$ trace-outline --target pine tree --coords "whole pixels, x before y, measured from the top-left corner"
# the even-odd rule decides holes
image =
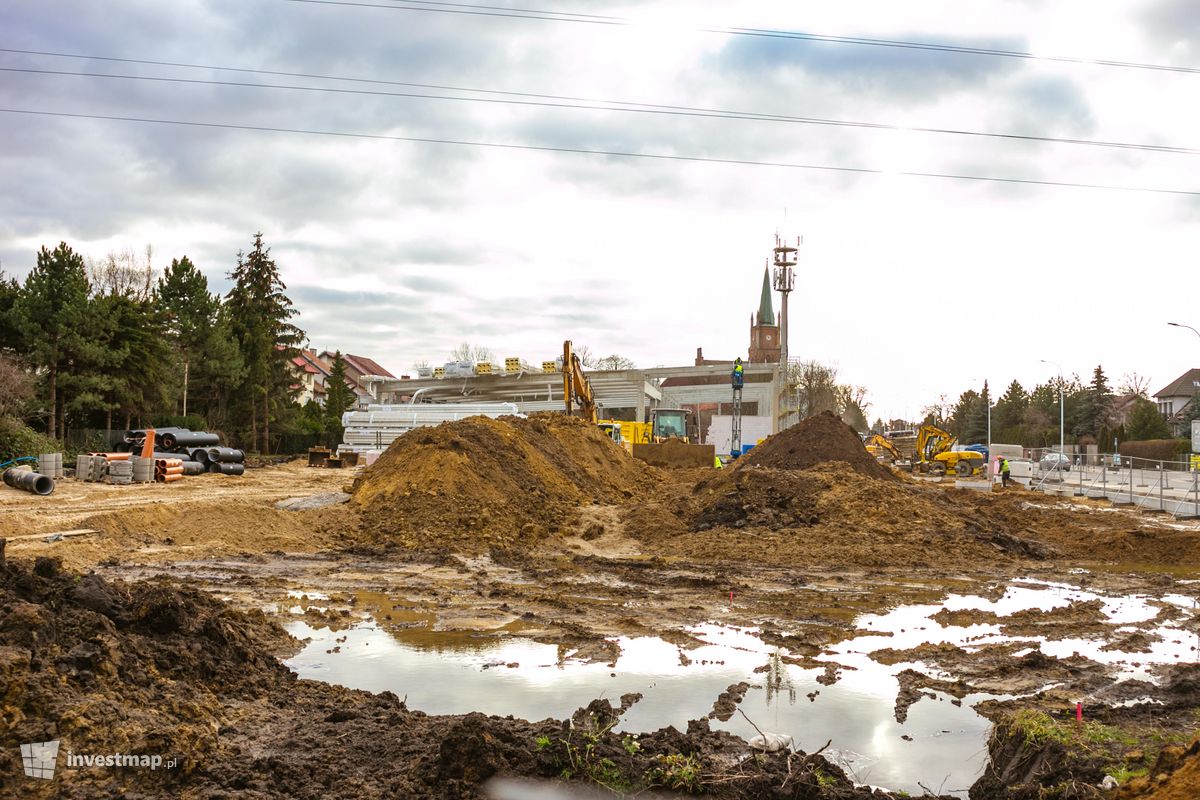
[[[1136,441],[1168,438],[1170,434],[1170,429],[1154,402],[1144,398],[1138,398],[1134,402],[1130,412],[1126,429],[1126,435],[1128,440]]]
[[[22,288],[14,278],[6,278],[0,269],[0,350],[10,350],[15,351],[17,348],[19,327],[15,312],[15,307]]]
[[[255,234],[253,250],[247,255],[238,253],[237,266],[227,275],[235,282],[226,299],[229,315],[245,367],[242,392],[249,420],[251,441],[260,446],[262,452],[269,452],[270,424],[273,412],[289,402],[292,391],[291,361],[304,338],[304,332],[289,321],[298,314],[287,295],[278,268],[259,232]]]
[[[168,336],[181,366],[181,372],[172,377],[173,395],[182,400],[181,413],[201,411],[210,425],[222,421],[225,398],[242,377],[242,363],[227,316],[222,313],[221,297],[208,291],[207,277],[186,256],[173,261],[157,284],[155,296],[169,318]]]
[[[1024,443],[1021,430],[1024,414],[1029,405],[1029,396],[1017,380],[1013,380],[995,406],[993,414],[993,441],[999,441],[1013,443]]]
[[[326,398],[325,405],[326,415],[329,421],[328,427],[339,432],[342,430],[341,423],[342,414],[353,407],[356,400],[356,396],[346,383],[345,361],[340,351],[336,351],[330,373],[326,383]]]
[[[59,392],[59,377],[68,365],[71,358],[84,342],[79,332],[87,313],[90,287],[83,258],[62,241],[52,252],[43,246],[38,254],[36,265],[27,277],[14,309],[19,326],[38,334],[24,339],[27,359],[33,366],[46,369],[47,432],[51,439],[61,434],[64,417],[64,404]]]

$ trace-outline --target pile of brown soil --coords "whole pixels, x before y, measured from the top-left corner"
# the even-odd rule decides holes
[[[413,431],[398,438],[381,457],[354,482],[352,503],[361,509],[364,529],[368,537],[390,540],[410,549],[449,548],[458,552],[484,552],[493,547],[531,546],[547,535],[564,531],[577,520],[581,505],[622,503],[660,483],[656,470],[632,458],[594,426],[576,418],[555,414],[536,414],[527,419],[476,417]]]
[[[802,471],[767,468],[745,468],[723,471],[697,482],[690,492],[662,502],[647,501],[624,515],[625,528],[650,554],[706,561],[859,568],[898,567],[964,569],[1025,558],[1040,559],[1053,555],[1053,549],[1030,537],[1012,535],[1008,526],[960,502],[964,493],[902,480],[870,480],[837,461],[817,464]]]
[[[804,470],[821,463],[835,461],[846,463],[851,469],[866,476],[886,480],[897,480],[896,474],[878,462],[869,454],[855,431],[830,412],[822,412],[769,437],[737,462],[737,469],[753,466],[795,470]]]

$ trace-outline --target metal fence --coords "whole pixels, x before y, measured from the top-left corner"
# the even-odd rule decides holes
[[[1068,463],[1058,463],[1053,459],[1029,460],[1028,479],[1030,488],[1066,496],[1106,498],[1118,504],[1168,513],[1178,518],[1200,517],[1200,462],[1188,456],[1174,460],[1143,459],[1111,454],[1080,454]]]

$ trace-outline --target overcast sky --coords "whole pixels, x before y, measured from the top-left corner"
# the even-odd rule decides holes
[[[92,56],[84,59],[1,52],[0,67],[308,87],[300,90],[11,72],[0,73],[0,104],[4,109],[884,171],[878,174],[119,121],[0,113],[0,267],[23,279],[40,248],[63,240],[88,256],[152,244],[159,267],[186,253],[223,293],[237,252],[263,231],[313,346],[368,355],[399,375],[420,359],[440,364],[462,340],[537,362],[555,356],[564,338],[650,366],[692,363],[697,346],[713,359],[744,354],[773,237],[804,238],[792,301],[791,355],[835,365],[842,379],[868,388],[868,417],[918,416],[922,407],[990,379],[998,394],[1014,377],[1029,387],[1063,370],[1086,378],[1101,363],[1115,384],[1130,371],[1150,378],[1152,392],[1200,362],[1200,338],[1166,321],[1199,326],[1200,155],[1010,139],[645,112],[489,102],[498,100],[595,105],[597,100],[1028,136],[1200,149],[1200,74],[710,32],[730,27],[945,44],[1200,69],[1200,5],[1192,0],[1006,2],[844,3],[733,3],[704,0],[602,4],[563,0],[492,0],[493,6],[611,16],[634,24],[595,24],[461,13],[463,6],[372,0],[349,4],[262,0],[113,1],[6,0],[0,7],[0,48]],[[902,171],[1188,191],[1178,194],[910,177]],[[102,61],[97,57],[176,62],[201,68]],[[253,69],[318,77],[240,73],[213,67]]]

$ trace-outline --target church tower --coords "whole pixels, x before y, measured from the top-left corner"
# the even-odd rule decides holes
[[[749,363],[778,363],[781,355],[780,329],[776,322],[773,307],[768,269],[764,268],[763,284],[758,312],[752,315],[750,332]]]

